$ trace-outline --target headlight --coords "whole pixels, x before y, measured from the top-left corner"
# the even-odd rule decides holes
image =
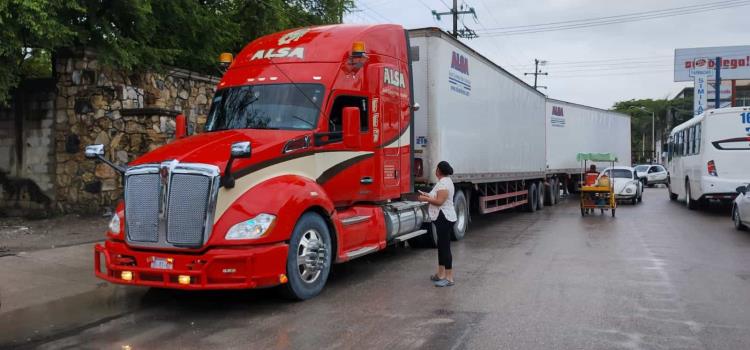
[[[120,221],[119,216],[116,212],[112,217],[112,218],[108,226],[109,231],[113,233],[114,234],[119,234],[120,232]]]
[[[633,188],[629,187],[627,188],[626,188],[625,192],[629,194],[633,193]]]
[[[274,215],[262,213],[249,220],[238,223],[231,227],[225,236],[225,239],[230,240],[255,239],[263,237],[274,223],[276,217]]]

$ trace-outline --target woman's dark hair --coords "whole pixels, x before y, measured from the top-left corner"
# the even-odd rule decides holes
[[[453,169],[450,164],[446,161],[442,161],[438,163],[437,167],[441,174],[445,176],[449,176],[453,174]]]

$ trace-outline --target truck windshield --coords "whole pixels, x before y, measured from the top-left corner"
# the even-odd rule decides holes
[[[324,90],[323,86],[318,84],[274,84],[272,85],[253,85],[233,87],[220,90],[215,94],[206,124],[206,131],[212,131],[234,129],[267,129],[308,130],[313,129],[316,124],[320,109],[320,104],[323,98]]]

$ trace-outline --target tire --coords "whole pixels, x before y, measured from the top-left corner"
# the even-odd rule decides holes
[[[467,198],[463,190],[458,190],[454,195],[454,205],[456,212],[457,219],[453,226],[453,232],[451,236],[452,240],[455,241],[462,240],[464,237],[469,225],[470,217],[469,204]]]
[[[732,218],[734,225],[735,229],[742,231],[746,230],[747,228],[746,226],[742,224],[741,218],[739,212],[739,207],[738,209],[736,205],[733,206],[732,214]]]
[[[534,183],[530,183],[527,194],[527,200],[526,211],[529,212],[535,212],[537,208],[536,206],[537,202],[537,196],[536,187]]]
[[[669,196],[669,200],[672,201],[676,201],[678,197],[678,195],[672,192],[671,187],[669,182],[665,185],[667,185],[667,188]]]
[[[635,206],[638,202],[637,196],[636,196],[632,198],[631,203],[631,204]]]
[[[289,249],[286,269],[288,282],[285,286],[285,294],[290,298],[297,300],[304,300],[309,299],[317,295],[323,290],[330,272],[332,257],[332,247],[331,238],[328,226],[322,217],[316,213],[308,212],[301,216],[294,228],[289,244]]]
[[[616,211],[613,207],[611,210],[611,216],[614,217],[615,217],[615,211]]]
[[[555,204],[554,189],[554,181],[555,180],[551,179],[548,182],[548,186],[545,186],[544,197],[544,204],[549,206],[553,206]]]
[[[689,186],[689,181],[687,178],[685,182],[686,203],[687,208],[691,210],[694,210],[698,209],[698,203],[697,201],[692,199],[690,185]]]
[[[538,182],[537,185],[537,210],[541,210],[544,208],[545,204],[545,193],[546,191],[544,182]]]
[[[426,223],[421,229],[427,229],[428,232],[424,234],[408,240],[410,247],[417,248],[426,248],[431,249],[437,247],[437,236],[436,229],[434,223]]]
[[[561,189],[560,185],[561,185],[559,180],[556,180],[554,184],[554,190],[555,204],[560,203],[561,198],[560,195],[560,189]],[[565,186],[564,182],[562,185]]]
[[[581,216],[584,217],[586,213],[586,209],[582,208],[580,209],[581,213]]]
[[[637,198],[637,200],[639,203],[642,202],[642,194],[643,196],[642,192]]]

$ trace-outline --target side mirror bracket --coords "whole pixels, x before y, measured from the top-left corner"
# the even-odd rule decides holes
[[[221,185],[228,189],[234,188],[235,184],[235,179],[231,173],[231,169],[234,159],[239,158],[250,158],[252,151],[251,143],[248,141],[244,141],[240,142],[236,142],[231,145],[230,151],[230,155],[229,159],[225,168],[224,174],[221,179]]]
[[[124,175],[126,168],[117,165],[110,161],[104,157],[105,152],[105,148],[103,144],[95,144],[89,145],[85,148],[85,158],[90,159],[101,161],[111,167],[121,175]]]

